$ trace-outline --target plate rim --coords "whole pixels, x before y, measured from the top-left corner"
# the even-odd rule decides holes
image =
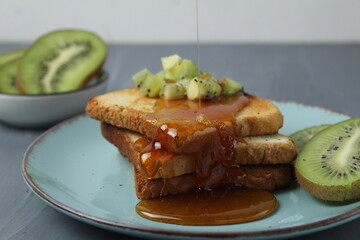
[[[103,219],[75,209],[60,202],[46,194],[46,192],[41,190],[32,179],[26,168],[29,157],[35,146],[42,141],[50,134],[55,132],[64,126],[83,118],[87,117],[86,113],[82,113],[61,122],[50,128],[37,137],[28,147],[24,153],[21,165],[21,173],[26,183],[32,191],[48,204],[58,210],[64,211],[68,215],[82,219],[86,222],[91,223],[98,224],[102,227],[110,227],[117,230],[125,234],[130,234],[132,233],[122,231],[127,230],[141,232],[145,234],[156,234],[180,237],[198,237],[227,238],[250,237],[271,237],[285,235],[290,235],[294,233],[304,234],[311,230],[315,231],[332,227],[334,225],[345,223],[347,218],[350,221],[353,216],[360,215],[360,206],[335,216],[327,218],[317,221],[301,225],[276,229],[271,229],[256,231],[242,231],[220,232],[205,232],[182,230],[169,230],[156,227],[142,226]],[[289,104],[300,105],[304,107],[309,107],[327,111],[348,117],[352,116],[326,108],[314,105],[301,103],[293,101],[277,100],[271,100],[269,101],[285,104]]]

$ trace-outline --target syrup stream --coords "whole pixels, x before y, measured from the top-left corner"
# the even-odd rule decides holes
[[[196,29],[197,47],[196,51],[197,55],[197,63],[199,71],[198,76],[200,76],[200,52],[199,35],[199,15],[198,0],[196,0]],[[199,106],[199,109],[201,109],[201,98],[199,98],[198,102]],[[198,88],[198,95],[200,96],[200,85]]]

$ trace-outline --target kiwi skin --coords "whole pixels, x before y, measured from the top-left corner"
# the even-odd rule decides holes
[[[348,126],[353,127],[357,133],[353,133],[359,135],[360,127],[360,118],[354,118],[338,123],[327,128],[316,135],[305,145],[302,151],[297,158],[295,164],[295,175],[300,186],[304,188],[307,192],[316,197],[323,200],[334,201],[342,201],[356,199],[360,198],[360,169],[355,168],[354,173],[345,177],[336,175],[334,176],[318,177],[324,173],[319,170],[310,174],[304,170],[310,170],[304,168],[312,167],[313,163],[309,156],[313,154],[316,155],[317,148],[316,147],[320,142],[324,142],[326,136],[333,135],[332,137],[337,138],[341,137],[334,135],[340,127],[342,129]],[[355,148],[360,144],[359,140],[359,136],[357,136],[357,143],[353,143],[352,147]],[[315,161],[321,162],[321,153]],[[346,157],[349,152],[345,152],[341,157]],[[343,184],[336,184],[337,181],[342,181]],[[327,151],[323,148],[323,152]],[[341,149],[337,150],[341,152]]]

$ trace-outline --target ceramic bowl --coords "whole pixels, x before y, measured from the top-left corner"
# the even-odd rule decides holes
[[[108,80],[108,76],[106,72],[104,72],[95,79],[92,79],[88,85],[78,90],[62,93],[51,94],[31,95],[9,94],[0,93],[0,121],[16,127],[35,128],[48,127],[70,117],[83,112],[87,102],[91,98],[106,92]]]

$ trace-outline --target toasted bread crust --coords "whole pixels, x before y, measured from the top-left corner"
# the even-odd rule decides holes
[[[235,145],[236,157],[234,165],[243,165],[248,164],[252,165],[261,164],[282,164],[291,162],[296,156],[296,148],[293,142],[288,138],[279,134],[269,136],[270,139],[285,139],[284,141],[278,142],[257,141],[258,137],[251,137],[245,138],[245,141],[237,142]],[[131,163],[141,172],[144,178],[148,178],[146,171],[141,162],[141,154],[134,149],[134,142],[142,136],[128,130],[115,127],[105,123],[101,123],[101,129],[102,135],[111,143],[115,145],[124,156],[128,158]],[[188,173],[194,172],[196,167],[196,156],[193,154],[178,154],[164,162],[157,172],[152,178],[170,178]]]
[[[157,99],[144,97],[140,95],[137,88],[130,88],[107,93],[96,97],[89,100],[85,110],[90,117],[112,125],[134,131],[146,136],[152,140],[159,126],[157,121],[147,119],[147,114],[154,112]],[[252,136],[276,133],[283,123],[283,117],[278,108],[273,104],[267,100],[251,95],[247,95],[249,99],[249,103],[235,116],[235,134],[240,137],[247,136]],[[217,129],[206,129],[191,136],[178,136],[175,141],[174,152],[189,152],[188,147],[193,147],[193,142],[201,143],[206,141]],[[193,152],[197,149],[191,149]]]
[[[289,163],[282,165],[269,165],[247,166],[249,165],[238,167],[233,169],[234,173],[224,181],[215,187],[225,186],[234,187],[240,187],[246,189],[257,189],[269,191],[274,191],[278,189],[283,188],[289,185],[291,176],[291,171]],[[135,167],[134,169],[136,194],[139,199],[149,199],[167,195],[174,195],[186,192],[192,189],[196,188],[196,178],[194,172],[169,179],[145,179],[142,175]]]

